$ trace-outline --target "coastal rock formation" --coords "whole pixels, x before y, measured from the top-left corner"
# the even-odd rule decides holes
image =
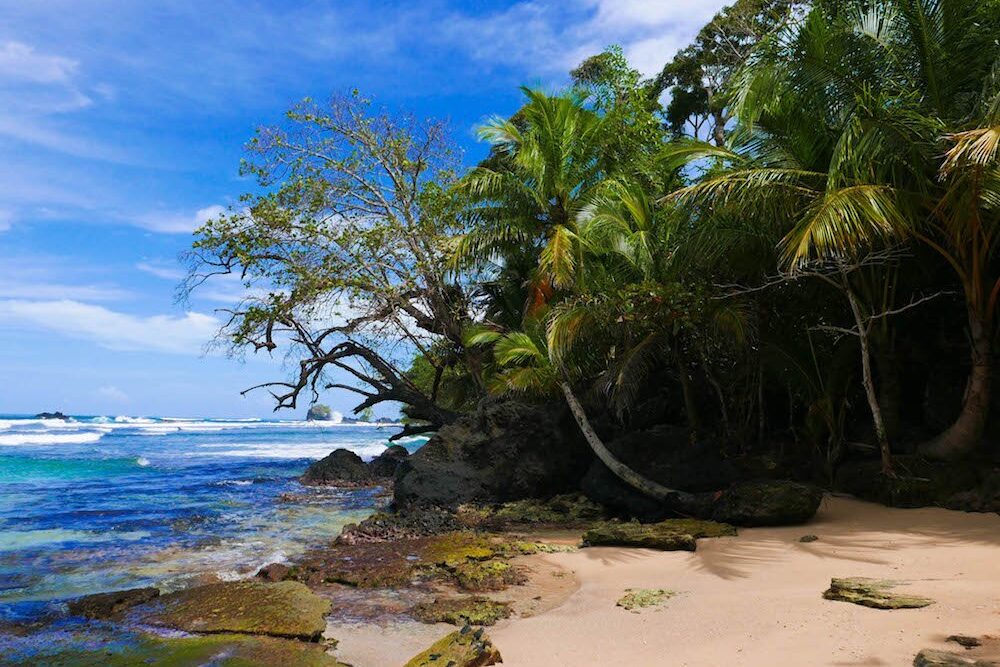
[[[724,492],[714,505],[712,516],[715,520],[742,526],[770,526],[793,525],[807,522],[814,516],[822,499],[822,491],[816,487],[789,481],[775,480],[739,483]]]
[[[934,603],[930,598],[894,593],[889,590],[897,586],[902,582],[859,577],[853,578],[832,578],[830,588],[823,593],[824,599],[849,602],[863,606],[879,609],[905,609],[926,607]]]
[[[326,627],[324,616],[330,609],[329,601],[317,596],[301,583],[290,581],[272,583],[250,580],[205,585],[170,593],[136,609],[138,620],[151,625],[158,625],[195,633],[231,633],[270,636],[314,642],[318,641]]]
[[[301,484],[312,485],[333,485],[351,487],[370,485],[376,483],[375,477],[360,456],[349,450],[340,447],[324,458],[311,464],[300,479]]]
[[[393,479],[401,463],[409,457],[409,452],[403,447],[399,445],[390,445],[386,450],[369,462],[368,467],[374,477],[386,479]]]
[[[457,519],[464,525],[470,528],[499,531],[521,528],[581,528],[609,518],[607,510],[580,493],[558,495],[546,500],[528,499],[499,504],[486,505],[482,504],[468,504],[458,507]]]
[[[321,404],[313,404],[309,409],[306,416],[306,421],[331,421],[333,417],[332,411],[328,406]]]
[[[918,653],[913,662],[914,667],[998,667],[999,663],[992,661],[981,660],[955,653],[930,649],[926,649]]]
[[[45,412],[39,413],[34,416],[35,419],[50,420],[60,420],[67,421],[71,418],[60,411],[56,411],[54,412]]]
[[[643,524],[636,522],[624,523],[612,522],[596,525],[584,533],[582,540],[585,546],[621,546],[647,548],[668,551],[680,550],[696,551],[696,539],[707,537],[735,536],[737,532],[733,526],[721,523],[691,519],[673,519],[654,524]]]
[[[117,618],[126,610],[154,599],[160,595],[160,591],[156,588],[139,588],[88,595],[68,602],[68,607],[70,614],[91,619],[102,620]]]
[[[398,507],[423,504],[453,507],[470,502],[498,503],[527,498],[543,498],[575,490],[592,457],[575,424],[561,406],[544,408],[511,402],[488,405],[442,428],[419,450],[402,463],[396,478],[394,499]]]
[[[479,626],[489,626],[504,618],[508,618],[511,614],[510,604],[481,597],[469,597],[467,598],[437,598],[432,602],[419,604],[410,612],[415,618],[426,623],[447,623],[460,626],[472,625]]]
[[[461,630],[454,632],[436,642],[429,648],[406,663],[405,667],[485,667],[503,662],[500,653],[492,644],[481,628],[473,630],[469,625]]]

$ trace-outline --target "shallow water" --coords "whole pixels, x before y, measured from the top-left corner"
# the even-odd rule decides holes
[[[344,524],[365,517],[376,504],[375,490],[316,489],[301,486],[296,479],[309,463],[342,446],[368,459],[383,451],[395,428],[306,422],[147,419],[78,417],[69,422],[0,416],[0,620],[32,617],[64,599],[97,591],[147,585],[169,589],[208,578],[232,579],[251,575],[262,565],[294,556],[317,542],[334,537]],[[415,450],[423,439],[401,443]]]

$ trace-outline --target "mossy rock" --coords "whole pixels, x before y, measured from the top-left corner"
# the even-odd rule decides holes
[[[452,572],[455,581],[462,590],[473,592],[500,591],[512,585],[524,584],[526,577],[520,569],[506,561],[500,560],[489,560],[487,561],[468,561],[455,568]]]
[[[198,633],[234,633],[271,636],[317,642],[327,626],[324,617],[330,608],[330,602],[316,595],[301,583],[290,581],[271,583],[251,580],[213,584],[183,590],[163,596],[137,609],[138,619],[145,623]]]
[[[617,601],[616,606],[632,611],[644,608],[658,606],[675,595],[675,592],[662,589],[626,589],[625,594]]]
[[[157,588],[149,588],[137,588],[125,590],[93,594],[70,600],[67,604],[70,614],[91,619],[115,619],[131,608],[150,601],[159,596],[160,592]]]
[[[942,651],[929,649],[925,649],[918,653],[913,662],[914,667],[998,667],[999,663],[992,661],[979,660],[974,658],[951,652]]]
[[[453,532],[432,539],[422,551],[420,555],[422,561],[429,564],[453,568],[457,567],[469,561],[482,561],[490,559],[502,554],[504,550],[503,545],[490,539],[486,536],[468,532]]]
[[[930,598],[892,593],[891,589],[901,584],[901,582],[860,577],[853,578],[832,578],[830,588],[823,593],[824,599],[849,602],[863,606],[879,609],[900,609],[921,608],[931,605],[934,601]]]
[[[127,635],[119,631],[113,636],[103,637],[81,632],[70,634],[60,633],[26,650],[7,653],[0,660],[5,666],[20,667],[43,665],[50,667],[130,667],[149,665],[153,667],[189,667],[193,665],[211,665],[215,667],[272,667],[276,665],[294,665],[298,667],[347,667],[326,653],[327,647],[319,644],[267,637],[252,637],[244,635],[218,634],[205,636],[169,638],[152,635]]]
[[[696,548],[696,540],[700,538],[730,536],[736,535],[736,529],[731,525],[709,521],[690,519],[672,519],[654,524],[641,524],[637,522],[621,523],[609,522],[595,526],[584,533],[582,540],[585,546],[622,546],[647,548],[668,551],[684,550],[693,552]]]
[[[566,553],[578,551],[578,547],[571,545],[555,544],[540,542],[519,541],[509,544],[510,548],[518,555],[532,555],[542,553]]]
[[[514,526],[551,527],[582,527],[607,518],[607,512],[604,507],[590,500],[582,494],[564,494],[546,500],[526,499],[495,505],[479,505],[469,504],[459,507],[457,514],[459,520],[470,527],[491,530],[504,530]]]
[[[448,623],[460,626],[470,625],[481,626],[489,626],[494,624],[498,621],[509,617],[511,613],[510,604],[481,597],[469,597],[465,598],[438,598],[431,602],[418,605],[410,612],[414,617],[425,623]]]
[[[345,544],[339,543],[329,547],[315,549],[290,568],[286,578],[315,587],[330,583],[337,583],[360,588],[389,588],[409,585],[415,576],[421,553],[426,546],[429,538],[412,538],[392,541]]]
[[[414,657],[403,666],[405,667],[486,667],[503,662],[500,653],[492,643],[481,628],[476,629],[466,626],[462,630],[451,633],[434,643],[431,647]]]

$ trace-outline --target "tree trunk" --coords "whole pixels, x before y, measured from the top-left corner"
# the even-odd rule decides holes
[[[876,344],[875,362],[878,378],[879,400],[888,437],[892,439],[899,436],[902,423],[902,386],[900,382],[900,373],[896,353],[882,349]]]
[[[575,396],[570,385],[563,381],[560,385],[568,405],[582,433],[595,455],[620,479],[631,487],[644,494],[658,500],[679,499],[690,497],[687,493],[665,487],[654,481],[644,477],[630,468],[620,461],[608,450],[590,424],[584,409]]]
[[[712,112],[713,120],[713,136],[715,144],[719,147],[725,147],[725,129],[726,119],[722,110],[715,110]]]
[[[971,369],[961,413],[953,424],[945,431],[934,439],[920,447],[920,453],[930,458],[941,459],[953,459],[958,458],[972,451],[980,444],[988,414],[990,400],[992,365],[991,335],[990,327],[976,314],[970,310],[969,319],[971,343]]]
[[[680,354],[675,354],[677,368],[682,391],[688,425],[693,437],[700,430],[700,422],[698,409],[694,394],[694,389]]]

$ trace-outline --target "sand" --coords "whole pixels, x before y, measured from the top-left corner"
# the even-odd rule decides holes
[[[574,583],[555,588],[558,599],[540,605],[537,615],[509,619],[487,630],[508,667],[587,666],[591,665],[692,667],[733,666],[906,666],[923,647],[962,651],[956,644],[944,643],[948,635],[1000,635],[1000,515],[968,514],[939,509],[893,509],[845,498],[827,497],[815,519],[805,526],[740,530],[740,537],[700,540],[697,552],[658,552],[638,549],[590,548],[576,552],[534,556],[541,576],[552,577],[560,568],[569,571],[558,577]],[[454,627],[403,625],[335,632],[343,641],[337,656],[358,666],[399,664]],[[910,581],[898,590],[934,598],[937,603],[922,609],[884,611],[821,598],[832,577],[856,576]],[[661,588],[679,592],[660,607],[632,613],[614,605],[627,588]],[[977,652],[979,657],[1000,658],[993,644]],[[818,542],[798,542],[804,534],[816,534]]]

